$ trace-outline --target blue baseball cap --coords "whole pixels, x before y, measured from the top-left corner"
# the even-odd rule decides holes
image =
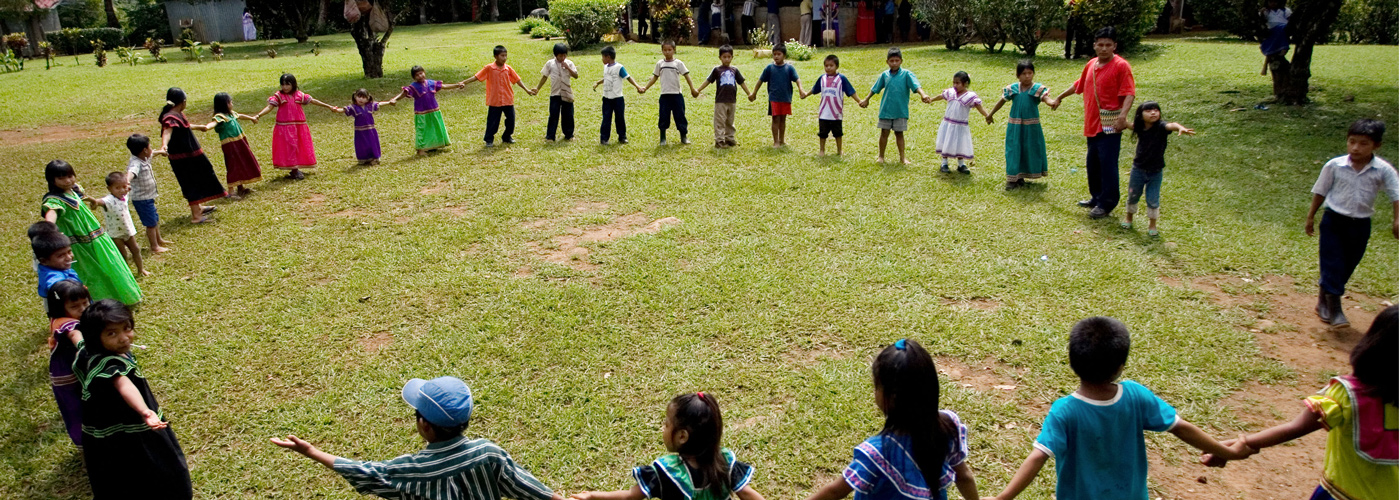
[[[441,427],[457,427],[469,422],[473,408],[473,402],[470,388],[461,379],[445,376],[430,380],[414,379],[407,382],[402,391],[402,398],[409,405],[417,410],[428,422]]]

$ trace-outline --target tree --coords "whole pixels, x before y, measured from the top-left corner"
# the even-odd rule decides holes
[[[315,21],[320,11],[322,4],[321,0],[253,0],[246,3],[251,14],[265,27],[280,25],[288,25],[292,28],[294,36],[298,43],[305,43],[309,37],[310,28]],[[266,38],[276,38],[274,33]]]
[[[946,48],[950,50],[959,50],[963,46],[971,42],[975,32],[971,22],[974,12],[972,5],[968,1],[956,0],[914,0],[914,8],[923,19],[927,19],[935,34],[942,37]]]
[[[120,29],[121,25],[116,13],[115,0],[104,0],[104,9],[106,16],[106,21],[107,27],[116,28]]]
[[[1005,24],[1008,37],[1013,44],[1027,56],[1034,57],[1041,41],[1047,32],[1054,28],[1062,27],[1065,20],[1064,0],[1012,0],[1012,7],[1005,12]]]
[[[1314,46],[1328,41],[1332,34],[1332,28],[1341,10],[1344,0],[1294,0],[1292,4],[1293,14],[1289,19],[1288,29],[1293,49],[1292,59],[1288,60],[1286,53],[1270,55],[1266,58],[1273,80],[1273,90],[1276,101],[1285,104],[1305,104],[1310,101],[1307,96],[1311,74],[1310,67]],[[1261,19],[1259,25],[1263,28]]]
[[[413,0],[358,0],[361,12],[357,20],[351,21],[351,35],[355,42],[362,61],[362,67],[365,78],[382,78],[384,74],[383,69],[383,56],[389,39],[397,23],[399,16],[412,9]],[[382,19],[372,12],[376,9],[382,14]],[[376,27],[383,30],[376,32]],[[378,26],[381,22],[385,26]]]
[[[35,54],[39,54],[39,44],[45,41],[44,31],[42,25],[42,18],[48,14],[49,10],[57,7],[61,0],[0,0],[0,13],[16,14],[26,20],[28,27],[28,38],[31,50]]]

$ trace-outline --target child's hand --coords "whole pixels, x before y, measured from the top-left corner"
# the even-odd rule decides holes
[[[700,94],[700,92],[698,91],[694,91],[693,89],[692,93],[692,97],[697,99]]]
[[[992,124],[994,123],[994,119],[992,115],[987,115],[985,119],[986,123],[988,124]]]
[[[253,124],[257,124],[259,117],[257,116],[249,116],[248,118]]]
[[[270,442],[280,447],[305,455],[309,454],[315,447],[309,443],[294,435],[288,435],[286,440],[271,437]]]
[[[595,497],[594,492],[580,492],[569,495],[568,499],[573,500],[591,500]]]
[[[754,101],[756,100],[756,94],[750,94],[748,97],[749,101],[753,102]]]
[[[1308,216],[1305,222],[1305,234],[1308,236],[1314,236],[1314,216]]]
[[[1046,104],[1053,110],[1054,110],[1058,107],[1059,101],[1053,98],[1049,98],[1048,100],[1047,98]]]
[[[142,415],[146,425],[153,430],[165,429],[169,424],[160,419],[160,416],[154,411],[147,409]]]
[[[51,335],[47,337],[47,346],[50,351],[56,348],[57,342],[56,338]]]
[[[1194,129],[1187,128],[1182,126],[1178,131],[1178,136],[1183,135],[1190,135],[1195,136],[1195,133]]]

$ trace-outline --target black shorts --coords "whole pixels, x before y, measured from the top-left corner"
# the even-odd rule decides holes
[[[827,138],[829,135],[840,139],[843,135],[843,120],[819,120],[819,137],[823,139]]]

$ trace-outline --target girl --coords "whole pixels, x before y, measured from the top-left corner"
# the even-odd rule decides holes
[[[45,220],[55,224],[62,233],[71,239],[74,258],[72,267],[87,286],[92,297],[96,299],[116,299],[128,304],[138,304],[142,298],[141,291],[125,261],[90,209],[83,201],[89,199],[76,182],[76,175],[72,166],[62,160],[53,160],[44,168],[49,190],[41,200],[41,214]]]
[[[396,101],[375,102],[367,89],[361,87],[352,94],[352,105],[342,108],[345,115],[354,118],[354,143],[356,155],[360,165],[377,165],[381,156],[380,143],[373,114],[378,111],[381,105],[395,105]]]
[[[637,482],[628,490],[605,492],[586,492],[574,494],[570,498],[576,500],[640,500],[647,498],[666,500],[726,500],[732,494],[740,500],[763,500],[763,496],[748,485],[754,470],[749,464],[737,461],[731,451],[720,447],[723,430],[720,408],[712,395],[699,393],[677,395],[668,405],[662,429],[662,439],[669,453],[659,458],[650,465],[636,468],[632,472]]]
[[[209,220],[205,215],[216,209],[201,204],[205,202],[225,197],[227,193],[215,174],[212,164],[202,150],[192,130],[208,131],[208,125],[190,124],[183,114],[186,104],[186,94],[180,88],[171,88],[167,91],[166,103],[158,117],[162,127],[161,148],[154,153],[167,156],[177,181],[190,208],[192,223],[203,223]]]
[[[127,307],[113,300],[99,300],[84,311],[78,325],[82,337],[73,366],[81,386],[84,441],[84,460],[95,500],[122,498],[188,499],[192,497],[192,489],[185,457],[173,432],[161,414],[156,400],[130,351],[134,337],[134,318]]]
[[[414,65],[410,70],[411,77],[414,81],[410,85],[403,87],[401,92],[390,101],[395,102],[402,97],[410,97],[414,98],[415,116],[415,147],[420,155],[450,145],[451,141],[436,99],[436,94],[439,90],[462,88],[466,83],[457,83],[445,84],[440,81],[427,79],[424,67]]]
[[[943,158],[940,172],[949,174],[949,158],[957,158],[959,173],[971,174],[964,161],[973,159],[973,144],[968,119],[971,109],[974,108],[991,122],[991,118],[982,105],[982,101],[975,92],[969,91],[970,77],[966,72],[960,71],[953,76],[953,87],[927,101],[931,103],[942,99],[949,102],[942,122],[937,133],[936,150]]]
[[[277,107],[276,124],[273,132],[272,149],[274,168],[289,170],[288,178],[295,180],[305,179],[301,168],[314,168],[317,164],[311,133],[307,124],[303,105],[308,103],[320,106],[336,111],[335,107],[324,103],[299,90],[298,84],[294,75],[285,72],[280,78],[280,90],[268,98],[268,104],[251,118],[255,121]]]
[[[1267,75],[1269,67],[1269,56],[1277,55],[1281,57],[1289,50],[1289,40],[1287,30],[1288,22],[1292,13],[1291,9],[1287,8],[1282,0],[1267,0],[1264,8],[1260,10],[1260,14],[1265,20],[1269,35],[1261,44],[1260,48],[1261,52],[1266,58],[1260,74]]]
[[[1304,400],[1306,408],[1292,421],[1243,438],[1250,449],[1262,449],[1298,439],[1320,429],[1327,430],[1326,456],[1322,480],[1310,498],[1314,500],[1350,499],[1365,500],[1394,499],[1398,496],[1397,451],[1397,366],[1395,362],[1397,343],[1397,306],[1389,306],[1377,317],[1366,334],[1350,353],[1350,360],[1353,370],[1351,375],[1332,378],[1324,389]],[[1227,461],[1211,455],[1204,455],[1203,463],[1222,468]]]
[[[807,500],[839,500],[854,492],[856,500],[943,500],[947,498],[947,488],[954,484],[966,500],[979,500],[974,476],[966,461],[968,453],[967,428],[951,410],[939,410],[939,380],[933,359],[916,341],[902,339],[880,352],[872,366],[876,406],[885,414],[885,423],[879,434],[864,441],[854,451],[854,460],[839,479],[818,490]]]
[[[261,180],[261,168],[238,121],[240,119],[257,120],[252,116],[234,112],[231,95],[220,92],[214,98],[213,108],[214,112],[213,121],[205,127],[215,130],[219,135],[225,160],[227,172],[226,180],[229,187],[237,187],[237,192],[229,197],[237,200],[253,191],[245,186]]]
[[[1045,139],[1039,119],[1039,104],[1044,103],[1053,107],[1055,101],[1047,87],[1034,82],[1035,68],[1031,60],[1027,59],[1017,62],[1016,71],[1019,82],[1011,84],[1003,89],[1003,94],[986,118],[989,124],[993,122],[993,116],[1010,100],[1011,106],[1005,141],[1006,177],[1006,190],[1012,190],[1025,185],[1028,179],[1037,179],[1048,175],[1048,162]]]
[[[73,363],[76,358],[77,346],[81,340],[81,333],[76,329],[80,318],[90,301],[90,295],[86,287],[73,279],[58,282],[51,286],[45,298],[48,304],[51,334],[47,341],[50,351],[49,366],[50,380],[54,396],[69,437],[80,450],[82,449],[82,434],[81,391],[73,371]]]
[[[1159,216],[1160,194],[1164,164],[1164,157],[1168,137],[1172,132],[1194,136],[1195,131],[1177,123],[1167,123],[1162,121],[1162,113],[1158,103],[1149,101],[1139,106],[1131,126],[1134,138],[1138,143],[1129,182],[1129,196],[1126,219],[1121,225],[1126,229],[1132,229],[1134,214],[1138,211],[1137,203],[1146,190],[1147,217],[1149,217],[1149,236],[1158,236],[1157,221]]]

